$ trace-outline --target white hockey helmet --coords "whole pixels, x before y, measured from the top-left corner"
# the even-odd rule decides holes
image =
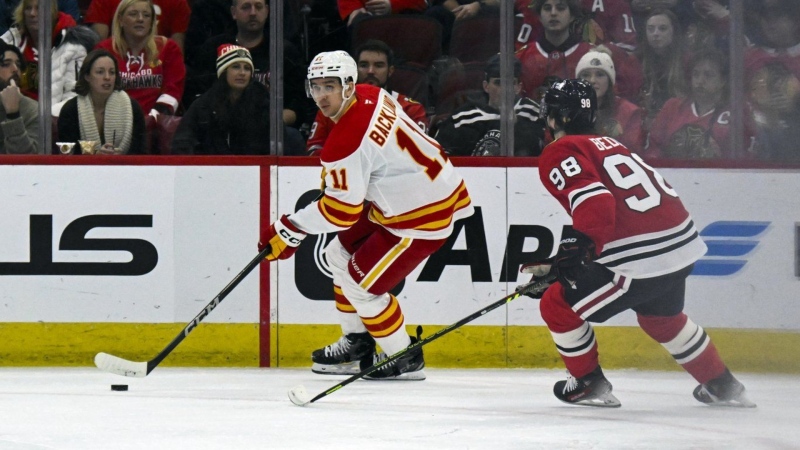
[[[348,82],[356,82],[358,75],[358,69],[355,61],[346,51],[336,50],[338,51],[324,52],[320,53],[313,59],[308,68],[307,79],[306,84],[308,97],[311,97],[310,86],[309,81],[313,79],[322,78],[334,77],[339,79],[344,90]]]

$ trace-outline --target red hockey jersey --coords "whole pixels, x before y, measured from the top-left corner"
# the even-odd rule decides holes
[[[687,159],[730,158],[730,110],[723,111],[713,110],[703,115],[698,115],[695,105],[690,99],[674,98],[668,100],[656,116],[652,124],[647,148],[644,154],[648,157],[655,157]],[[745,117],[745,126],[743,130],[743,137],[746,146],[752,146],[755,139],[755,125],[749,110]]]
[[[675,192],[660,174],[615,139],[596,135],[567,135],[546,146],[539,160],[540,181],[572,217],[574,228],[591,237],[600,253],[597,261],[615,272],[634,278],[648,278],[671,273],[688,266],[704,255],[706,250],[692,219]]]
[[[613,43],[629,51],[635,50],[637,43],[637,37],[633,22],[633,17],[630,5],[630,0],[582,0],[582,6],[585,12],[592,14],[591,16],[603,31],[603,38],[594,43],[608,42]]]
[[[534,44],[524,47],[517,52],[517,57],[520,61],[522,66],[521,81],[524,91],[528,97],[538,101],[539,97],[537,93],[544,83],[546,76],[556,76],[563,80],[575,78],[575,73],[577,65],[582,56],[592,48],[591,44],[580,42],[563,51],[554,50],[548,53],[538,41]]]
[[[186,71],[181,50],[175,42],[162,36],[156,36],[158,55],[156,60],[152,65],[147,65],[144,51],[137,55],[120,55],[113,49],[112,37],[100,42],[96,47],[105,49],[112,53],[117,60],[123,89],[130,97],[138,102],[144,113],[148,114],[157,103],[168,105],[173,111],[177,110],[184,88]]]

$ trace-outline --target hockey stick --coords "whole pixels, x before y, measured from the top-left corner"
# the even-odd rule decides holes
[[[97,367],[104,371],[128,377],[144,378],[164,360],[189,334],[197,325],[217,307],[252,270],[260,264],[271,251],[271,246],[267,245],[254,259],[250,261],[244,269],[235,276],[209,304],[184,327],[183,331],[176,336],[155,358],[145,362],[137,362],[124,359],[116,356],[101,352],[96,355],[94,361]]]
[[[505,297],[466,317],[416,342],[394,354],[388,358],[363,370],[313,397],[307,391],[304,386],[300,385],[289,390],[288,395],[291,402],[298,406],[303,406],[312,403],[337,391],[343,387],[359,379],[376,371],[382,367],[395,361],[405,355],[412,352],[425,345],[507,303],[529,293],[540,293],[547,289],[556,279],[555,274],[551,272],[542,279],[523,285],[514,293]]]

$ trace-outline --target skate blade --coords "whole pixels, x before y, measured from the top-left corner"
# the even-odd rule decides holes
[[[427,379],[423,369],[417,371],[404,373],[398,376],[386,377],[372,377],[368,375],[363,378],[373,381],[421,381]]]
[[[718,401],[711,403],[706,404],[709,406],[716,407],[739,408],[755,408],[758,406],[753,402],[751,401],[745,396],[741,394],[736,398],[731,400],[725,401]]]
[[[609,392],[590,399],[583,399],[579,401],[575,402],[570,402],[562,400],[563,402],[571,405],[588,406],[595,407],[616,408],[621,407],[621,403],[613,394]]]
[[[360,371],[359,361],[352,361],[354,362],[340,364],[330,365],[315,363],[314,362],[311,369],[313,373],[325,375],[354,375],[359,373]]]

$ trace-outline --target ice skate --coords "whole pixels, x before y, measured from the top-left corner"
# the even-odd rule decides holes
[[[693,394],[697,400],[710,406],[740,407],[751,408],[758,406],[746,397],[744,386],[726,368],[725,372],[720,376],[696,387]]]
[[[399,358],[395,361],[385,365],[370,374],[365,376],[364,379],[377,380],[424,380],[426,377],[423,370],[425,365],[422,349],[420,348]],[[389,358],[383,351],[374,355],[373,360],[361,359],[361,370],[366,369]],[[417,342],[418,338],[411,336],[411,344]]]
[[[554,395],[560,400],[565,403],[585,406],[608,407],[620,407],[621,403],[612,393],[612,385],[604,376],[601,368],[598,366],[593,372],[581,378],[576,378],[568,373],[567,380],[556,382],[554,386]]]
[[[359,362],[362,360],[371,362],[375,353],[375,341],[367,331],[363,333],[353,333],[342,336],[337,342],[320,349],[315,350],[312,354],[312,372],[319,374],[344,375],[352,375],[358,373],[360,370]]]

